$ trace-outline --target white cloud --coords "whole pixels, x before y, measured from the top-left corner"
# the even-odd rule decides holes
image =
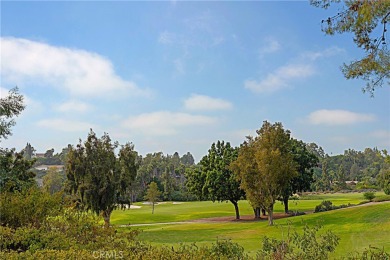
[[[220,110],[224,110],[231,109],[233,106],[230,102],[219,98],[213,98],[208,96],[202,95],[192,94],[189,98],[184,101],[184,105],[186,109],[191,110],[199,111]]]
[[[42,84],[50,85],[69,92],[72,96],[108,96],[115,97],[131,95],[148,95],[148,91],[141,89],[133,82],[125,80],[116,74],[111,61],[100,55],[82,50],[52,46],[48,44],[25,39],[5,37],[7,38],[1,38],[1,76],[9,81],[18,83],[27,80]]]
[[[376,120],[375,116],[371,114],[365,114],[357,113],[345,110],[329,110],[324,109],[318,110],[313,112],[309,114],[308,119],[311,124],[320,125],[349,125],[358,123],[371,122]]]
[[[328,57],[340,54],[340,53],[345,52],[345,50],[336,46],[334,46],[324,50],[315,52],[311,51],[306,52],[302,54],[302,56],[304,59],[308,59],[312,61],[314,61],[320,58]]]
[[[291,85],[291,81],[294,80],[303,79],[313,75],[316,71],[314,65],[314,61],[321,58],[324,58],[336,55],[344,51],[343,49],[336,47],[332,47],[316,52],[308,51],[300,54],[296,59],[296,61],[280,67],[274,71],[269,73],[261,81],[249,79],[244,82],[245,88],[257,93],[268,93],[277,91],[285,88]],[[269,38],[267,43],[260,51],[260,57],[267,53],[271,53],[280,50],[280,44],[275,40]]]
[[[216,118],[206,116],[198,115],[194,115],[186,113],[176,113],[165,111],[160,111],[156,112],[148,113],[137,115],[139,116],[130,117],[122,122],[122,126],[126,128],[138,131],[143,134],[158,135],[158,136],[165,135],[173,135],[178,133],[180,129],[187,127],[200,126],[205,126],[213,124],[217,122]]]
[[[63,132],[88,132],[90,128],[95,129],[98,127],[95,125],[90,123],[79,121],[60,119],[45,119],[37,122],[37,126]]]
[[[276,40],[272,38],[266,38],[263,45],[260,49],[259,51],[260,55],[260,59],[261,58],[266,54],[274,53],[281,49],[281,44]]]
[[[245,84],[245,88],[249,89],[254,92],[259,93],[267,93],[274,92],[281,89],[288,87],[291,81],[295,79],[301,79],[306,78],[314,74],[314,68],[310,65],[306,64],[291,64],[289,65],[283,66],[279,68],[274,72],[268,74],[264,79],[260,81],[252,80],[246,80],[244,84]]]
[[[56,109],[61,112],[78,112],[83,113],[88,111],[92,109],[92,108],[89,104],[85,103],[75,100],[70,100],[70,101],[63,103],[57,106]]]
[[[174,33],[170,33],[170,32],[165,31],[161,33],[160,34],[158,40],[159,43],[166,44],[171,44],[175,42],[176,36]]]

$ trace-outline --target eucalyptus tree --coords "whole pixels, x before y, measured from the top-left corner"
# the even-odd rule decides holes
[[[235,209],[236,219],[240,219],[238,201],[244,197],[245,195],[244,191],[240,188],[240,183],[237,179],[236,176],[230,168],[230,164],[238,157],[238,149],[231,146],[229,142],[219,141],[217,143],[213,143],[208,151],[208,155],[204,156],[200,162],[200,169],[205,178],[203,180],[202,192],[204,196],[213,201],[228,201],[232,203]]]
[[[241,145],[237,159],[232,165],[232,168],[236,173],[241,181],[241,187],[245,190],[247,198],[253,206],[264,208],[267,212],[269,225],[273,225],[273,208],[276,200],[289,185],[292,179],[297,176],[297,165],[291,153],[290,131],[284,129],[281,123],[276,123],[272,124],[264,120],[262,127],[257,131],[257,137],[247,137],[247,140]]]
[[[135,177],[137,169],[136,162],[137,155],[133,150],[132,144],[127,144],[120,149],[119,154],[119,158],[116,157],[115,150],[118,146],[118,143],[112,143],[109,135],[105,133],[100,139],[91,129],[85,142],[80,141],[76,147],[69,147],[66,164],[67,190],[79,198],[83,207],[87,210],[90,210],[98,215],[102,214],[106,227],[110,226],[110,217],[112,212],[117,205],[123,203],[120,197],[127,193],[127,186],[130,186],[131,182]]]

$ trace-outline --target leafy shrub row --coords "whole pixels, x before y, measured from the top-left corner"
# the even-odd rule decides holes
[[[335,206],[331,201],[325,200],[321,202],[322,203],[316,206],[314,211],[315,213],[319,212],[323,212],[338,209],[350,207],[355,205],[350,203],[346,204],[343,204],[339,206]]]

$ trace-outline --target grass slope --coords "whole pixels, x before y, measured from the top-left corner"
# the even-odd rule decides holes
[[[140,236],[141,240],[148,241],[156,245],[176,246],[180,243],[210,244],[219,239],[229,239],[242,245],[249,254],[254,255],[261,246],[261,238],[265,236],[279,238],[286,235],[288,222],[292,229],[302,230],[302,226],[306,223],[311,226],[321,222],[324,226],[323,231],[330,229],[340,237],[340,244],[332,257],[345,256],[346,252],[357,251],[362,251],[370,245],[378,247],[384,247],[386,251],[390,251],[390,202],[372,205],[349,208],[321,213],[310,214],[286,219],[275,220],[276,225],[272,227],[268,226],[266,221],[240,221],[193,223],[158,225],[137,227],[143,230]],[[189,202],[178,205],[170,203],[158,205],[153,216],[149,206],[144,206],[140,209],[114,212],[112,220],[113,224],[158,223],[163,222],[184,221],[201,218],[221,216],[233,216],[233,206],[229,203],[195,202]],[[364,199],[362,194],[326,194],[328,195],[312,196],[306,200],[299,200],[297,204],[291,203],[291,210],[307,211],[312,209],[323,200],[330,200],[336,205],[352,203],[356,204]],[[249,215],[253,212],[247,203],[243,200],[240,204],[242,215]],[[277,202],[276,211],[282,211],[284,207]],[[119,228],[123,233],[130,228]]]
[[[135,203],[134,206],[139,206],[142,207],[138,209],[122,210],[118,210],[114,211],[111,217],[111,223],[116,225],[155,223],[172,222],[193,220],[202,218],[221,217],[230,216],[234,217],[235,215],[233,206],[230,202],[214,203],[210,201],[203,201],[201,202],[186,202],[178,204],[168,202],[156,205],[155,212],[153,215],[151,214],[152,208],[150,205],[145,205],[141,203]],[[290,210],[295,211],[313,211],[316,205],[320,204],[324,200],[331,200],[334,205],[349,204],[347,203],[356,204],[364,200],[362,193],[350,193],[346,194],[336,193],[334,194],[329,194],[313,195],[307,196],[300,200],[290,201],[289,206]],[[240,215],[253,215],[253,210],[247,201],[239,201]],[[275,212],[284,212],[284,206],[278,201],[275,205]]]

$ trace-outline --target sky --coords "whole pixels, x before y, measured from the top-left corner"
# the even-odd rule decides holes
[[[281,122],[294,138],[319,145],[329,154],[341,154],[348,149],[362,150],[369,148],[390,149],[390,87],[386,85],[375,92],[374,98],[361,90],[365,83],[359,80],[346,80],[340,70],[341,64],[360,58],[363,54],[354,44],[351,34],[328,36],[321,31],[321,21],[337,12],[337,8],[326,10],[313,7],[306,1],[197,1],[193,2],[171,1],[138,2],[130,1],[1,1],[1,97],[6,96],[9,89],[18,86],[20,92],[25,98],[26,108],[16,120],[12,136],[0,143],[2,147],[23,149],[28,141],[40,154],[53,147],[57,153],[69,144],[76,145],[80,139],[85,140],[91,128],[99,136],[108,133],[112,139],[122,144],[132,142],[140,154],[159,152],[167,154],[192,152],[197,162],[206,154],[212,143],[222,139],[238,147],[248,134],[254,136],[264,121]]]

